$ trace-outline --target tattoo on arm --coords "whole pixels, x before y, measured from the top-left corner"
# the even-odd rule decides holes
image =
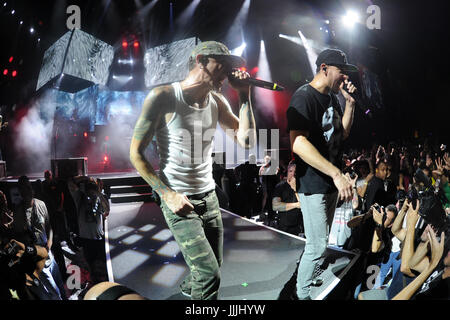
[[[137,121],[137,122],[136,126],[134,130],[134,138],[139,141],[142,141],[149,132],[152,122],[142,117]]]

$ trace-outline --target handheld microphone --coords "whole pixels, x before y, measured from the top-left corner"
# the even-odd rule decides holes
[[[355,101],[355,105],[357,105],[361,107],[363,106],[362,101],[357,92],[351,93],[348,91],[347,86],[345,83],[344,84],[343,88],[345,92],[349,94]]]
[[[253,78],[242,79],[238,79],[231,73],[229,73],[228,78],[230,82],[239,82],[246,83],[253,86],[269,90],[278,91],[283,91],[286,89],[276,83],[274,83]]]

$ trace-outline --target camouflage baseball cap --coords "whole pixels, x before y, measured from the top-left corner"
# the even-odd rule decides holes
[[[229,49],[223,44],[219,42],[213,41],[206,41],[201,43],[195,47],[191,54],[191,58],[194,59],[199,55],[203,55],[207,56],[211,55],[216,56],[221,56],[225,58],[229,61],[232,68],[237,68],[245,66],[246,62],[243,58],[238,56],[232,55]]]

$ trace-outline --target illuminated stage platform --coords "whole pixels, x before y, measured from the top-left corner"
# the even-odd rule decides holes
[[[180,293],[179,286],[189,271],[177,244],[163,217],[161,210],[153,201],[150,189],[136,171],[89,174],[89,176],[102,179],[111,192],[111,212],[105,223],[107,262],[109,280],[125,285],[151,300],[183,300],[188,299]],[[221,209],[224,227],[224,262],[221,268],[221,283],[219,300],[286,300],[295,290],[297,264],[305,245],[305,240],[241,217],[226,210]],[[320,276],[324,281],[321,286],[312,288],[311,295],[313,299],[320,300],[326,299],[329,295],[349,272],[360,256],[355,253],[346,251],[333,247],[328,247],[325,259],[320,263],[324,266]],[[0,188],[11,198],[17,196],[17,176],[0,181]],[[43,176],[36,174],[27,175],[34,185],[37,180],[43,180]]]
[[[183,300],[188,299],[180,294],[179,286],[189,272],[179,248],[165,222],[160,208],[154,203],[131,203],[126,204],[112,204],[111,213],[107,221],[107,240],[108,271],[110,280],[125,285],[151,300]],[[296,275],[297,263],[305,244],[305,239],[295,237],[243,218],[222,209],[224,228],[224,262],[221,268],[221,286],[218,299],[225,300],[270,300],[287,299],[292,292],[292,281]],[[347,273],[358,258],[357,254],[329,247],[325,258],[330,262],[321,276],[324,281],[321,287],[312,288],[312,299],[323,300]]]

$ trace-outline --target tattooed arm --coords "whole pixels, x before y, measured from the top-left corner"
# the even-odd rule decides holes
[[[254,115],[252,108],[251,96],[249,86],[245,85],[238,86],[234,84],[233,88],[238,91],[239,95],[240,105],[239,118],[234,115],[228,102],[223,95],[216,93],[216,95],[219,108],[219,122],[224,131],[242,147],[246,149],[250,149],[254,147],[256,143],[256,127]],[[239,71],[239,75],[237,77],[242,79],[250,76],[246,73]]]
[[[280,200],[283,200],[279,197],[274,197],[272,201],[272,207],[274,211],[284,212],[287,211],[297,208],[300,208],[300,202],[290,203],[285,203]]]
[[[149,162],[144,155],[145,150],[152,140],[157,128],[165,122],[165,117],[170,111],[170,105],[174,106],[172,91],[169,86],[163,86],[152,90],[145,100],[142,108],[142,112],[136,124],[133,137],[130,148],[130,161],[143,178],[161,198],[174,213],[178,215],[183,216],[193,210],[193,207],[185,195],[177,193],[162,182]]]

